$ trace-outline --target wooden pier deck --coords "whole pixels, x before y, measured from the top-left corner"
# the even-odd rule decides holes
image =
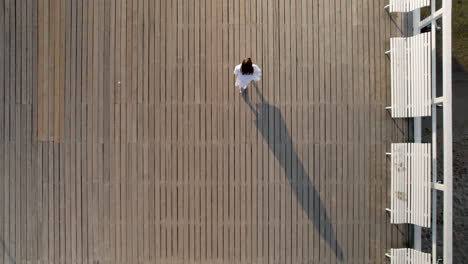
[[[385,252],[391,247],[403,247],[408,239],[406,226],[391,226],[385,208],[389,206],[389,165],[385,154],[391,142],[403,142],[408,136],[406,120],[392,120],[384,108],[389,104],[389,64],[384,52],[389,48],[389,36],[400,36],[405,27],[403,17],[387,14],[383,8],[387,0],[96,0],[0,0],[0,263],[385,263]],[[233,68],[247,55],[263,69],[263,80],[249,89],[246,96],[240,96],[234,86]]]

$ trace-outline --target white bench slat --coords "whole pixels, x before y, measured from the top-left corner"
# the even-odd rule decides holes
[[[390,252],[390,263],[393,264],[430,264],[431,262],[431,254],[408,248],[401,248],[399,249],[391,249]]]
[[[389,3],[389,12],[410,12],[414,10],[422,7],[429,6],[430,2],[429,0],[390,0]]]

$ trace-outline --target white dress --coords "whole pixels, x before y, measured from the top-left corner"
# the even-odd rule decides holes
[[[261,79],[261,69],[255,64],[252,65],[254,69],[254,70],[253,74],[248,75],[246,74],[242,74],[241,69],[241,64],[240,64],[236,66],[234,70],[234,74],[236,75],[236,79],[235,86],[240,87],[238,88],[246,89],[247,85],[252,81],[260,81]]]

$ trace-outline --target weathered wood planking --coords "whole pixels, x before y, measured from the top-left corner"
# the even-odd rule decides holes
[[[386,249],[406,242],[405,235],[389,224],[384,208],[388,205],[388,165],[384,153],[390,142],[405,141],[408,131],[405,121],[393,122],[384,110],[390,98],[388,64],[383,53],[388,47],[388,37],[401,35],[409,26],[402,15],[390,19],[382,8],[385,3],[362,0],[189,1],[109,0],[25,1],[1,0],[0,5],[0,97],[0,152],[1,190],[1,262],[148,263],[171,262],[228,263],[298,263],[383,262]],[[234,85],[233,67],[248,55],[263,69],[263,80],[241,97]]]

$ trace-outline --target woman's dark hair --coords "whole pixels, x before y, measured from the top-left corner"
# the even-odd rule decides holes
[[[251,58],[246,58],[242,61],[241,68],[241,73],[249,75],[254,73],[254,70]]]

